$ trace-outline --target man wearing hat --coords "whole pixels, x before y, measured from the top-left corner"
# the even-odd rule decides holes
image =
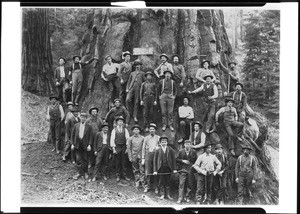
[[[64,117],[65,125],[68,119],[69,118],[73,116],[72,109],[74,108],[74,104],[72,102],[68,102],[67,105],[67,109],[65,115],[65,119]]]
[[[214,178],[213,183],[214,191],[216,196],[215,203],[216,204],[224,205],[226,193],[227,181],[227,170],[229,165],[227,156],[223,153],[223,147],[221,144],[217,144],[215,147],[215,154],[218,159],[221,163],[221,169]]]
[[[51,103],[51,104],[49,107],[48,105],[46,118],[49,122],[50,120],[50,130],[52,141],[54,145],[54,149],[51,151],[56,151],[57,155],[59,152],[60,141],[61,135],[61,124],[64,118],[64,111],[61,105],[59,104],[57,95],[51,94],[49,98]]]
[[[96,157],[96,161],[94,169],[92,181],[96,181],[97,177],[101,176],[102,175],[104,180],[107,180],[107,173],[109,157],[110,141],[110,136],[108,131],[109,129],[108,123],[102,123],[101,126],[102,131],[99,131],[95,134],[93,142],[93,148],[94,154],[92,154]]]
[[[234,100],[234,104],[233,105],[236,109],[238,115],[240,120],[242,111],[243,112],[245,112],[246,105],[247,101],[247,97],[245,93],[241,90],[243,90],[243,84],[239,82],[238,81],[235,85],[235,91],[229,93],[228,96],[232,98]]]
[[[188,97],[184,97],[183,100],[183,105],[178,108],[179,120],[179,131],[181,138],[182,139],[178,141],[181,142],[184,140],[188,139],[189,135],[186,132],[187,125],[189,128],[194,117],[194,112],[192,107],[188,105],[190,100],[190,98]]]
[[[117,126],[112,130],[111,135],[110,144],[112,148],[113,152],[116,156],[116,167],[117,171],[116,175],[117,177],[117,181],[120,181],[120,178],[125,178],[126,180],[130,180],[126,175],[125,171],[126,155],[125,157],[126,146],[126,142],[129,137],[129,133],[127,129],[123,127],[124,123],[124,117],[120,116],[116,118],[116,122]]]
[[[68,113],[68,117],[66,117],[65,124],[66,122],[65,129],[65,142],[62,159],[64,161],[66,161],[66,158],[71,150],[71,159],[72,163],[75,164],[75,154],[73,149],[72,151],[71,148],[71,138],[72,130],[75,124],[80,122],[80,118],[78,115],[79,110],[78,107],[73,107],[71,111],[69,112]]]
[[[121,117],[125,118],[125,125],[128,126],[130,117],[129,113],[126,108],[122,105],[121,104],[121,100],[118,98],[114,100],[114,107],[112,107],[106,115],[105,117],[105,121],[108,122],[109,125],[109,129],[112,130],[115,124],[114,123],[116,118],[120,116],[123,116]]]
[[[177,109],[181,103],[183,94],[184,87],[186,83],[186,73],[183,65],[181,64],[179,64],[179,56],[176,54],[172,56],[173,66],[174,75],[173,76],[174,80],[177,85],[178,93],[177,91],[177,96],[175,100],[175,108]]]
[[[107,55],[105,58],[106,62],[107,62],[103,67],[101,74],[102,79],[107,83],[108,83],[108,85],[110,93],[111,103],[117,97],[119,97],[119,91],[120,87],[118,75],[118,70],[120,69],[120,65],[112,62],[112,58],[111,55]],[[115,97],[114,95],[115,93]]]
[[[145,167],[145,182],[144,191],[145,193],[149,191],[151,186],[151,178],[153,178],[153,183],[155,190],[156,193],[158,193],[157,184],[158,181],[156,176],[154,177],[151,175],[149,175],[153,173],[153,162],[155,150],[159,148],[159,137],[156,133],[157,128],[156,124],[152,123],[150,123],[149,128],[149,132],[150,134],[145,137],[143,142],[142,153],[142,163]]]
[[[162,62],[154,71],[154,72],[157,77],[157,78],[162,79],[164,74],[164,71],[168,70],[168,71],[172,72],[172,74],[174,73],[173,69],[172,64],[169,63],[168,60],[169,59],[167,55],[164,53],[160,55],[160,58]]]
[[[154,81],[153,80],[153,73],[150,69],[145,73],[146,79],[146,81],[142,83],[140,91],[140,94],[141,106],[143,106],[144,128],[147,133],[150,120],[153,122],[153,110],[155,105],[156,107],[157,103],[157,102],[155,98],[156,94],[156,85]]]
[[[197,204],[200,204],[206,202],[211,203],[211,195],[212,191],[213,177],[217,175],[221,168],[221,163],[217,158],[215,155],[211,154],[211,143],[207,142],[204,146],[205,152],[199,156],[193,166],[194,168],[197,172],[197,185],[196,198]]]
[[[199,156],[199,155],[203,153],[201,150],[203,147],[205,143],[206,139],[206,134],[203,132],[202,131],[203,126],[202,125],[200,122],[201,121],[196,121],[192,123],[194,130],[191,134],[190,137],[191,144],[191,148],[195,150],[198,158]]]
[[[221,61],[219,61],[219,64],[222,70],[226,72],[227,75],[228,73],[228,91],[231,92],[235,90],[235,85],[239,80],[239,72],[236,67],[236,62],[232,61],[231,60],[228,64],[229,68],[223,65]]]
[[[213,83],[216,79],[216,78],[212,70],[209,69],[210,63],[210,61],[208,60],[203,60],[201,63],[201,68],[198,69],[196,74],[195,77],[199,82],[200,83],[199,86],[200,86],[204,83],[206,82],[204,78],[204,77],[208,75],[212,76],[212,81]]]
[[[207,118],[207,121],[205,125],[206,126],[205,129],[206,133],[210,133],[211,132],[210,129],[213,124],[214,117],[215,113],[216,103],[216,98],[218,98],[218,91],[217,86],[213,83],[212,82],[213,76],[211,75],[206,75],[208,76],[204,76],[204,80],[207,81],[198,88],[191,92],[189,90],[189,93],[193,93],[202,92],[203,100],[204,98],[204,103],[206,111],[205,110],[204,118],[208,117]]]
[[[197,154],[196,154],[195,150],[191,149],[191,141],[189,140],[185,140],[184,143],[184,148],[180,150],[176,159],[177,163],[179,163],[179,167],[178,168],[180,172],[179,181],[179,194],[177,203],[181,203],[185,197],[188,203],[190,200],[190,194],[192,187],[192,185],[190,179],[190,174],[192,167],[192,166],[195,162],[197,158]],[[185,190],[186,189],[187,189],[186,194],[184,194]]]
[[[157,91],[157,100],[159,100],[162,114],[162,121],[163,127],[162,125],[162,130],[165,131],[166,127],[169,126],[170,130],[174,132],[173,123],[173,114],[174,104],[175,98],[177,94],[177,88],[174,80],[171,79],[173,72],[169,70],[165,70],[164,73],[165,78],[159,81],[159,83]]]
[[[256,157],[252,156],[249,152],[253,149],[249,146],[244,146],[243,148],[242,146],[243,154],[238,157],[235,168],[236,183],[238,183],[238,197],[237,195],[238,204],[242,204],[245,197],[245,196],[244,192],[248,193],[250,198],[252,196],[251,191],[251,185],[256,183],[257,165],[257,161]]]
[[[88,179],[88,152],[91,151],[93,142],[93,131],[92,127],[88,124],[86,123],[87,117],[87,113],[82,112],[81,114],[80,112],[80,123],[76,123],[72,131],[71,138],[71,150],[75,150],[76,160],[78,163],[78,174],[77,174],[72,178],[76,180],[80,177],[84,175],[85,179]]]
[[[86,123],[90,125],[93,129],[93,134],[94,136],[97,132],[101,131],[101,127],[103,122],[101,118],[98,116],[99,108],[95,106],[92,106],[89,110],[90,117],[87,119]],[[91,167],[95,160],[95,156],[93,154],[93,148],[88,154],[89,158],[89,162],[88,167],[89,168]]]
[[[82,72],[82,68],[87,65],[93,62],[93,60],[98,59],[95,57],[93,58],[88,61],[84,62],[81,62],[81,57],[77,55],[76,54],[73,58],[74,63],[72,64],[70,73],[68,74],[72,75],[72,82],[71,80],[72,88],[72,100],[75,105],[78,105],[80,96],[83,78]]]
[[[135,71],[132,72],[129,77],[126,87],[127,96],[126,97],[126,106],[129,112],[134,119],[135,122],[138,122],[137,117],[139,103],[140,89],[142,84],[146,79],[143,71],[141,71],[141,67],[142,63],[140,60],[135,60],[133,64],[133,67],[135,67]]]
[[[227,133],[229,134],[228,141],[229,149],[232,155],[235,155],[234,148],[234,144],[232,139],[234,136],[233,130],[231,129],[236,128],[237,130],[237,134],[241,136],[236,136],[238,140],[242,141],[242,140],[244,137],[244,125],[242,122],[238,122],[238,116],[236,110],[233,106],[234,100],[230,98],[226,98],[225,102],[226,104],[226,106],[218,110],[215,117],[216,124],[218,127],[219,123],[218,120],[219,116],[221,113],[224,114],[224,122],[223,122]]]
[[[58,93],[58,98],[61,99],[62,97],[62,101],[65,102],[66,102],[66,89],[70,88],[69,87],[69,83],[71,79],[71,77],[69,74],[69,70],[70,68],[65,65],[66,63],[66,62],[65,58],[61,57],[57,60],[59,61],[59,66],[55,69],[54,74],[54,80]]]
[[[153,169],[153,175],[158,175],[159,177],[159,190],[163,188],[163,194],[161,195],[161,199],[165,199],[167,198],[171,200],[172,200],[171,196],[169,194],[170,183],[170,179],[171,173],[177,173],[176,167],[177,169],[177,167],[175,155],[175,151],[170,147],[168,145],[168,140],[169,142],[168,136],[164,135],[160,137],[160,142],[161,146],[157,151],[156,149],[154,154]]]
[[[125,103],[126,95],[126,87],[130,74],[132,71],[132,65],[130,62],[131,53],[128,51],[127,51],[122,54],[124,60],[125,61],[120,64],[120,68],[118,72],[118,76],[120,81],[120,97],[123,103]]]
[[[139,125],[134,125],[132,128],[133,135],[127,139],[127,144],[126,142],[127,148],[127,152],[129,160],[132,164],[134,177],[135,179],[135,185],[137,189],[139,186],[144,184],[144,180],[142,174],[141,163],[142,149],[144,138],[141,134],[140,136],[141,127],[140,129]]]

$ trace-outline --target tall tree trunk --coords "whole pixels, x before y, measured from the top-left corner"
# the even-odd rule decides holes
[[[39,9],[23,9],[22,20],[23,31],[22,38],[22,88],[27,91],[40,95],[44,96],[49,95],[49,93],[53,92],[54,86],[53,78],[52,59],[50,42],[49,21],[49,9]]]

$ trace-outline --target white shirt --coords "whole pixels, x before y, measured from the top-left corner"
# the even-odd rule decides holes
[[[107,134],[103,133],[103,144],[107,144],[107,140],[108,134],[106,133]]]
[[[115,137],[116,133],[114,128],[111,133],[111,137],[110,142],[111,147],[115,147],[116,146],[115,143]],[[126,142],[127,140],[130,136],[129,137],[129,133],[127,129],[122,127],[122,129],[126,130],[125,131],[125,134]],[[117,126],[116,128],[120,131],[120,127]]]
[[[200,148],[202,145],[203,147],[206,139],[206,137],[205,133],[202,132],[201,135],[201,143],[195,146],[198,148]],[[195,130],[194,133],[194,142],[192,142],[194,146],[196,144],[195,140],[198,134],[200,134],[200,131],[196,132]]]
[[[85,127],[85,123],[80,123],[79,130],[79,136],[81,140],[83,137]]]
[[[65,78],[64,66],[60,66],[59,69],[60,67],[60,76],[61,78]]]
[[[107,62],[103,67],[102,74],[101,72],[101,77],[106,81],[108,81],[108,79],[104,77],[103,73],[104,71],[106,75],[110,75],[116,73],[117,73],[117,69],[119,69],[119,64],[115,63],[111,63],[110,66]]]
[[[164,153],[166,152],[166,148],[168,147],[162,147],[164,146],[161,147]]]
[[[180,119],[181,118],[185,118],[192,119],[194,118],[194,112],[192,107],[188,106],[180,106],[178,110],[179,114]]]
[[[213,88],[214,92],[214,96],[213,94],[212,98],[215,99],[218,97],[218,90],[216,85],[215,84]],[[201,85],[201,86],[193,91],[195,93],[202,91],[204,88],[204,84]]]

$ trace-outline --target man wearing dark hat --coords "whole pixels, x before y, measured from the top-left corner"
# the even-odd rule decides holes
[[[109,129],[108,123],[103,123],[101,126],[102,131],[99,131],[95,134],[93,142],[93,148],[94,154],[96,157],[96,161],[92,177],[93,175],[92,181],[96,181],[97,177],[101,177],[99,176],[102,175],[104,180],[107,180],[107,173],[109,157],[110,141],[110,136],[108,131]]]
[[[76,123],[72,131],[71,138],[71,149],[76,151],[75,152],[76,156],[76,160],[78,163],[78,174],[77,174],[72,178],[76,180],[80,177],[84,175],[85,179],[88,179],[88,152],[92,150],[91,149],[93,142],[93,131],[92,127],[88,124],[86,124],[87,117],[87,113],[82,112],[81,114],[80,112],[80,123]]]
[[[68,118],[73,116],[72,110],[74,107],[73,103],[72,102],[68,102],[67,105],[67,110],[66,110],[64,119],[65,123],[66,125],[66,123],[68,119]]]
[[[118,75],[118,70],[120,69],[120,65],[112,62],[112,58],[111,55],[107,55],[105,58],[106,62],[107,62],[103,67],[101,74],[102,79],[107,83],[108,83],[108,85],[110,93],[111,103],[117,97],[119,97],[119,91],[120,87]],[[114,95],[115,93],[115,97]]]
[[[125,123],[126,127],[128,126],[130,117],[129,113],[126,108],[122,105],[121,104],[121,100],[118,98],[114,100],[114,107],[112,107],[106,115],[105,117],[105,121],[108,122],[109,126],[109,129],[112,130],[115,124],[114,123],[116,118],[120,116],[123,116],[121,117],[125,118]]]
[[[190,200],[190,194],[192,187],[192,185],[190,179],[190,174],[192,167],[192,166],[195,162],[197,158],[197,154],[196,154],[195,150],[191,149],[191,141],[189,140],[185,140],[184,143],[184,149],[180,150],[176,159],[177,163],[179,163],[179,168],[178,168],[180,172],[179,181],[179,194],[177,203],[181,203],[185,197],[188,203]],[[186,189],[187,189],[186,194],[184,194],[185,190]]]
[[[216,204],[224,205],[226,193],[227,181],[227,174],[228,164],[228,160],[227,156],[223,153],[223,147],[221,144],[217,144],[215,147],[215,154],[218,159],[221,163],[221,169],[214,178],[213,183],[214,191],[216,196],[215,203]]]
[[[69,112],[68,113],[68,117],[66,117],[65,124],[66,122],[65,129],[65,142],[62,159],[64,161],[66,161],[66,158],[71,150],[71,160],[74,165],[75,163],[75,153],[73,149],[72,151],[71,148],[71,138],[72,130],[75,124],[80,122],[80,118],[78,115],[79,110],[77,107],[73,107],[71,111]]]
[[[172,74],[174,73],[173,69],[172,64],[169,63],[168,60],[169,59],[167,55],[164,53],[160,55],[160,58],[162,62],[154,71],[154,72],[157,77],[157,78],[162,79],[164,74],[164,71],[168,70],[168,71],[172,72]]]
[[[213,76],[209,75],[208,75],[204,77],[205,81],[207,81],[198,88],[191,92],[189,90],[189,93],[193,93],[202,92],[202,94],[204,101],[205,108],[206,110],[204,114],[204,118],[208,117],[207,118],[207,121],[205,125],[206,126],[205,129],[206,133],[210,133],[211,132],[210,129],[213,124],[214,117],[215,113],[216,103],[216,98],[218,98],[218,91],[217,86],[213,83],[212,82]]]
[[[188,105],[190,100],[190,98],[188,97],[184,97],[183,100],[183,105],[178,108],[179,120],[179,131],[181,138],[182,139],[178,141],[181,142],[184,140],[188,139],[189,135],[186,132],[187,125],[189,128],[194,117],[194,112],[192,107]]]
[[[177,94],[177,88],[174,80],[171,79],[173,72],[169,70],[165,70],[164,73],[165,78],[159,81],[159,83],[157,91],[157,100],[159,100],[162,114],[162,123],[163,125],[162,130],[165,131],[166,127],[169,126],[170,130],[174,132],[173,123],[173,114],[174,104],[175,98]]]
[[[49,97],[51,104],[52,105],[48,106],[46,118],[49,122],[50,119],[50,130],[52,141],[54,145],[54,149],[51,151],[56,151],[57,155],[59,152],[60,141],[61,135],[61,125],[62,121],[64,118],[64,111],[62,107],[59,103],[58,101],[58,97],[55,95],[53,94]]]
[[[170,191],[169,192],[170,184],[170,179],[171,173],[177,173],[176,167],[177,169],[177,167],[175,155],[175,151],[170,147],[168,146],[168,142],[169,140],[167,136],[164,135],[160,137],[160,142],[161,146],[157,151],[156,149],[154,154],[153,169],[153,175],[158,175],[159,177],[159,189],[163,189],[163,194],[161,195],[161,199],[164,199],[168,198],[168,199],[172,200],[171,196],[169,195]]]
[[[197,157],[201,154],[204,152],[201,153],[201,147],[202,149],[204,145],[206,140],[206,134],[203,132],[202,131],[203,126],[202,125],[200,122],[201,121],[196,121],[192,123],[194,130],[191,134],[190,137],[191,144],[191,148],[195,150],[197,155]]]
[[[242,146],[243,154],[238,157],[235,168],[236,183],[238,183],[238,197],[237,195],[238,204],[242,204],[245,197],[245,192],[249,194],[248,195],[250,198],[252,196],[251,191],[251,185],[256,183],[257,165],[257,161],[256,157],[252,156],[249,152],[253,149],[249,146],[244,146],[243,148]]]
[[[126,155],[125,157],[126,146],[126,142],[129,137],[129,133],[127,129],[125,128],[124,127],[124,117],[120,116],[116,118],[116,122],[117,126],[112,130],[111,135],[110,144],[113,150],[113,154],[117,155],[116,156],[116,167],[117,171],[116,175],[117,177],[117,181],[120,181],[120,178],[125,178],[126,180],[130,180],[126,175],[125,171]]]
[[[135,60],[133,64],[133,67],[135,67],[135,71],[132,72],[129,77],[126,87],[127,96],[126,97],[126,106],[129,112],[134,119],[134,120],[136,123],[138,122],[137,117],[139,102],[140,91],[141,85],[146,79],[144,75],[144,73],[141,69],[142,62],[139,60]]]
[[[149,122],[153,122],[153,110],[155,105],[156,107],[157,103],[157,102],[155,98],[156,94],[156,85],[154,81],[153,80],[153,72],[150,70],[148,70],[145,75],[146,77],[146,81],[142,83],[140,91],[140,94],[141,106],[143,106],[144,128],[147,133],[148,131]]]
[[[228,96],[232,98],[234,100],[234,104],[233,105],[236,109],[238,115],[240,120],[242,111],[243,112],[245,112],[246,105],[247,101],[247,97],[245,93],[241,90],[243,90],[243,84],[238,82],[235,85],[235,91],[229,93]]]
[[[81,62],[81,57],[77,55],[73,56],[73,58],[74,63],[72,65],[70,70],[71,70],[69,74],[72,75],[72,82],[71,80],[72,88],[72,100],[75,105],[78,105],[79,99],[80,96],[83,78],[82,72],[82,68],[87,65],[93,62],[93,60],[98,60],[96,59],[98,58],[94,57],[88,61],[84,62]]]
[[[137,189],[139,186],[144,184],[144,180],[142,174],[141,163],[142,149],[144,138],[141,134],[140,136],[141,127],[140,129],[139,125],[135,125],[132,127],[133,135],[127,139],[127,144],[126,142],[127,148],[127,152],[129,160],[132,164],[134,177],[135,179],[135,185]]]
[[[153,177],[151,174],[153,173],[153,162],[155,150],[159,148],[159,137],[156,133],[157,128],[156,124],[152,123],[150,123],[149,128],[149,132],[150,134],[145,137],[143,142],[142,153],[142,163],[145,167],[145,181],[144,192],[148,192],[150,190],[151,184],[151,178],[155,179],[154,180],[153,182],[156,193],[158,193],[157,184],[157,176]]]
[[[217,158],[215,155],[211,154],[211,143],[208,142],[208,143],[204,145],[205,153],[201,154],[197,159],[194,165],[193,166],[194,168],[197,172],[197,185],[196,198],[197,204],[200,204],[206,202],[211,203],[211,195],[212,191],[213,177],[217,175],[221,168],[221,163]]]
[[[237,129],[237,134],[241,136],[237,136],[238,140],[242,141],[242,140],[244,137],[244,125],[242,122],[238,122],[238,116],[236,110],[233,106],[234,100],[230,98],[226,98],[225,102],[226,104],[226,106],[218,110],[215,117],[216,124],[218,127],[219,123],[218,120],[219,116],[221,113],[224,114],[224,124],[227,134],[228,132],[229,137],[228,139],[229,149],[232,155],[235,155],[234,148],[234,144],[232,138],[233,136],[234,138],[234,134],[232,129],[235,128]]]
[[[93,135],[97,134],[96,133],[101,131],[101,127],[103,122],[101,118],[98,116],[99,108],[95,106],[92,106],[89,110],[90,117],[87,119],[86,123],[90,125],[93,129]],[[89,159],[88,169],[89,168],[90,168],[94,162],[95,158],[96,157],[92,154],[94,153],[92,148],[92,150],[88,153]]]
[[[132,71],[132,65],[130,62],[131,53],[128,51],[127,51],[122,54],[124,55],[122,55],[125,60],[120,64],[120,68],[118,72],[118,76],[120,81],[120,99],[121,99],[123,103],[125,103],[126,95],[126,87],[130,74]]]
[[[71,79],[71,77],[69,74],[69,70],[70,68],[65,65],[66,63],[66,62],[65,58],[61,57],[57,60],[59,61],[59,66],[55,69],[54,74],[54,79],[55,83],[58,93],[58,98],[61,99],[62,97],[62,101],[65,102],[66,102],[66,89],[70,88],[69,87],[69,83]]]
[[[219,64],[222,70],[226,72],[227,75],[228,73],[228,86],[227,86],[229,90],[227,91],[231,92],[235,90],[235,85],[239,80],[239,72],[236,67],[236,63],[233,61],[232,61],[228,63],[229,68],[225,67],[222,63],[223,62],[219,61]]]
[[[216,79],[216,78],[212,70],[209,69],[210,63],[210,61],[208,60],[203,60],[201,63],[201,68],[198,69],[196,74],[195,77],[200,83],[199,86],[206,82],[204,78],[204,77],[208,75],[212,76],[212,81],[213,83]]]

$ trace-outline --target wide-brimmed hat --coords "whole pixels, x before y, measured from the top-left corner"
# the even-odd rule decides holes
[[[115,99],[114,99],[113,103],[115,103],[117,101],[121,102],[121,99],[117,98]]]
[[[210,61],[208,60],[203,60],[201,63],[201,67],[203,67],[203,65],[205,62],[209,62],[208,63],[210,67]]]
[[[136,124],[132,126],[132,131],[134,128],[138,128],[141,132],[141,127],[137,124]]]
[[[68,102],[67,105],[67,107],[71,105],[74,106],[73,102]]]
[[[56,98],[54,99],[58,100],[58,96],[57,95],[53,93],[53,95],[52,93],[49,97],[50,101],[52,98]]]
[[[163,56],[167,58],[168,61],[169,59],[170,58],[166,55],[168,54],[162,53],[159,58],[161,59],[162,56],[163,58]]]
[[[234,99],[233,99],[230,97],[226,97],[225,102],[226,104],[231,101],[232,102],[234,103],[235,102]]]
[[[93,109],[97,110],[97,114],[99,112],[99,108],[95,106],[93,106],[89,109],[89,114],[91,114],[92,110],[95,110]]]
[[[111,57],[112,59],[111,55],[106,55],[104,59],[107,60],[108,57]]]
[[[104,122],[101,126],[101,128],[105,127],[109,127],[109,124],[106,122]]]
[[[252,148],[250,146],[246,145],[247,146],[243,146],[242,149],[243,151],[245,149],[252,150]]]
[[[125,55],[130,55],[132,54],[128,51],[127,51],[123,53],[123,57],[127,56]]]
[[[162,135],[159,140],[160,141],[163,139],[167,139],[168,142],[169,140],[169,139],[166,135]]]
[[[75,60],[76,57],[78,57],[80,61],[81,59],[82,58],[78,55],[74,55],[76,56],[73,56],[73,60]]]
[[[151,71],[149,70],[143,75],[147,76],[149,74],[153,76],[154,76],[154,73]]]
[[[118,116],[120,117],[116,117],[115,120],[116,122],[120,120],[123,120],[124,123],[125,120],[123,116]]]
[[[175,57],[178,57],[179,60],[180,58],[178,54],[174,54],[172,57],[172,61]]]
[[[214,144],[208,141],[207,140],[203,146],[204,149],[209,146],[213,145]]]
[[[200,121],[196,121],[192,123],[193,127],[195,124],[198,124],[200,127],[201,130],[203,127],[202,123]]]
[[[155,123],[150,123],[149,125],[149,129],[151,127],[155,127],[153,128],[157,129],[157,127]]]
[[[138,59],[133,62],[133,66],[142,65],[142,64],[141,60]]]
[[[218,144],[215,146],[215,150],[222,148],[223,150],[223,146],[220,144]]]
[[[235,87],[238,85],[240,85],[243,90],[243,84],[239,82],[238,81],[235,85]]]
[[[229,67],[231,65],[229,64],[233,64],[237,65],[237,63],[233,61],[230,61],[228,64]]]
[[[64,63],[66,63],[66,59],[62,57],[59,57],[58,60],[59,62],[61,58],[62,59],[64,60]]]
[[[190,103],[191,99],[189,96],[184,96],[182,99],[182,103],[186,97]]]
[[[213,79],[213,76],[209,74],[203,77],[203,78],[205,81],[207,77],[211,77],[209,78]]]
[[[172,78],[173,76],[173,75],[172,71],[171,71],[168,69],[163,72],[164,76],[168,71],[171,75]]]

